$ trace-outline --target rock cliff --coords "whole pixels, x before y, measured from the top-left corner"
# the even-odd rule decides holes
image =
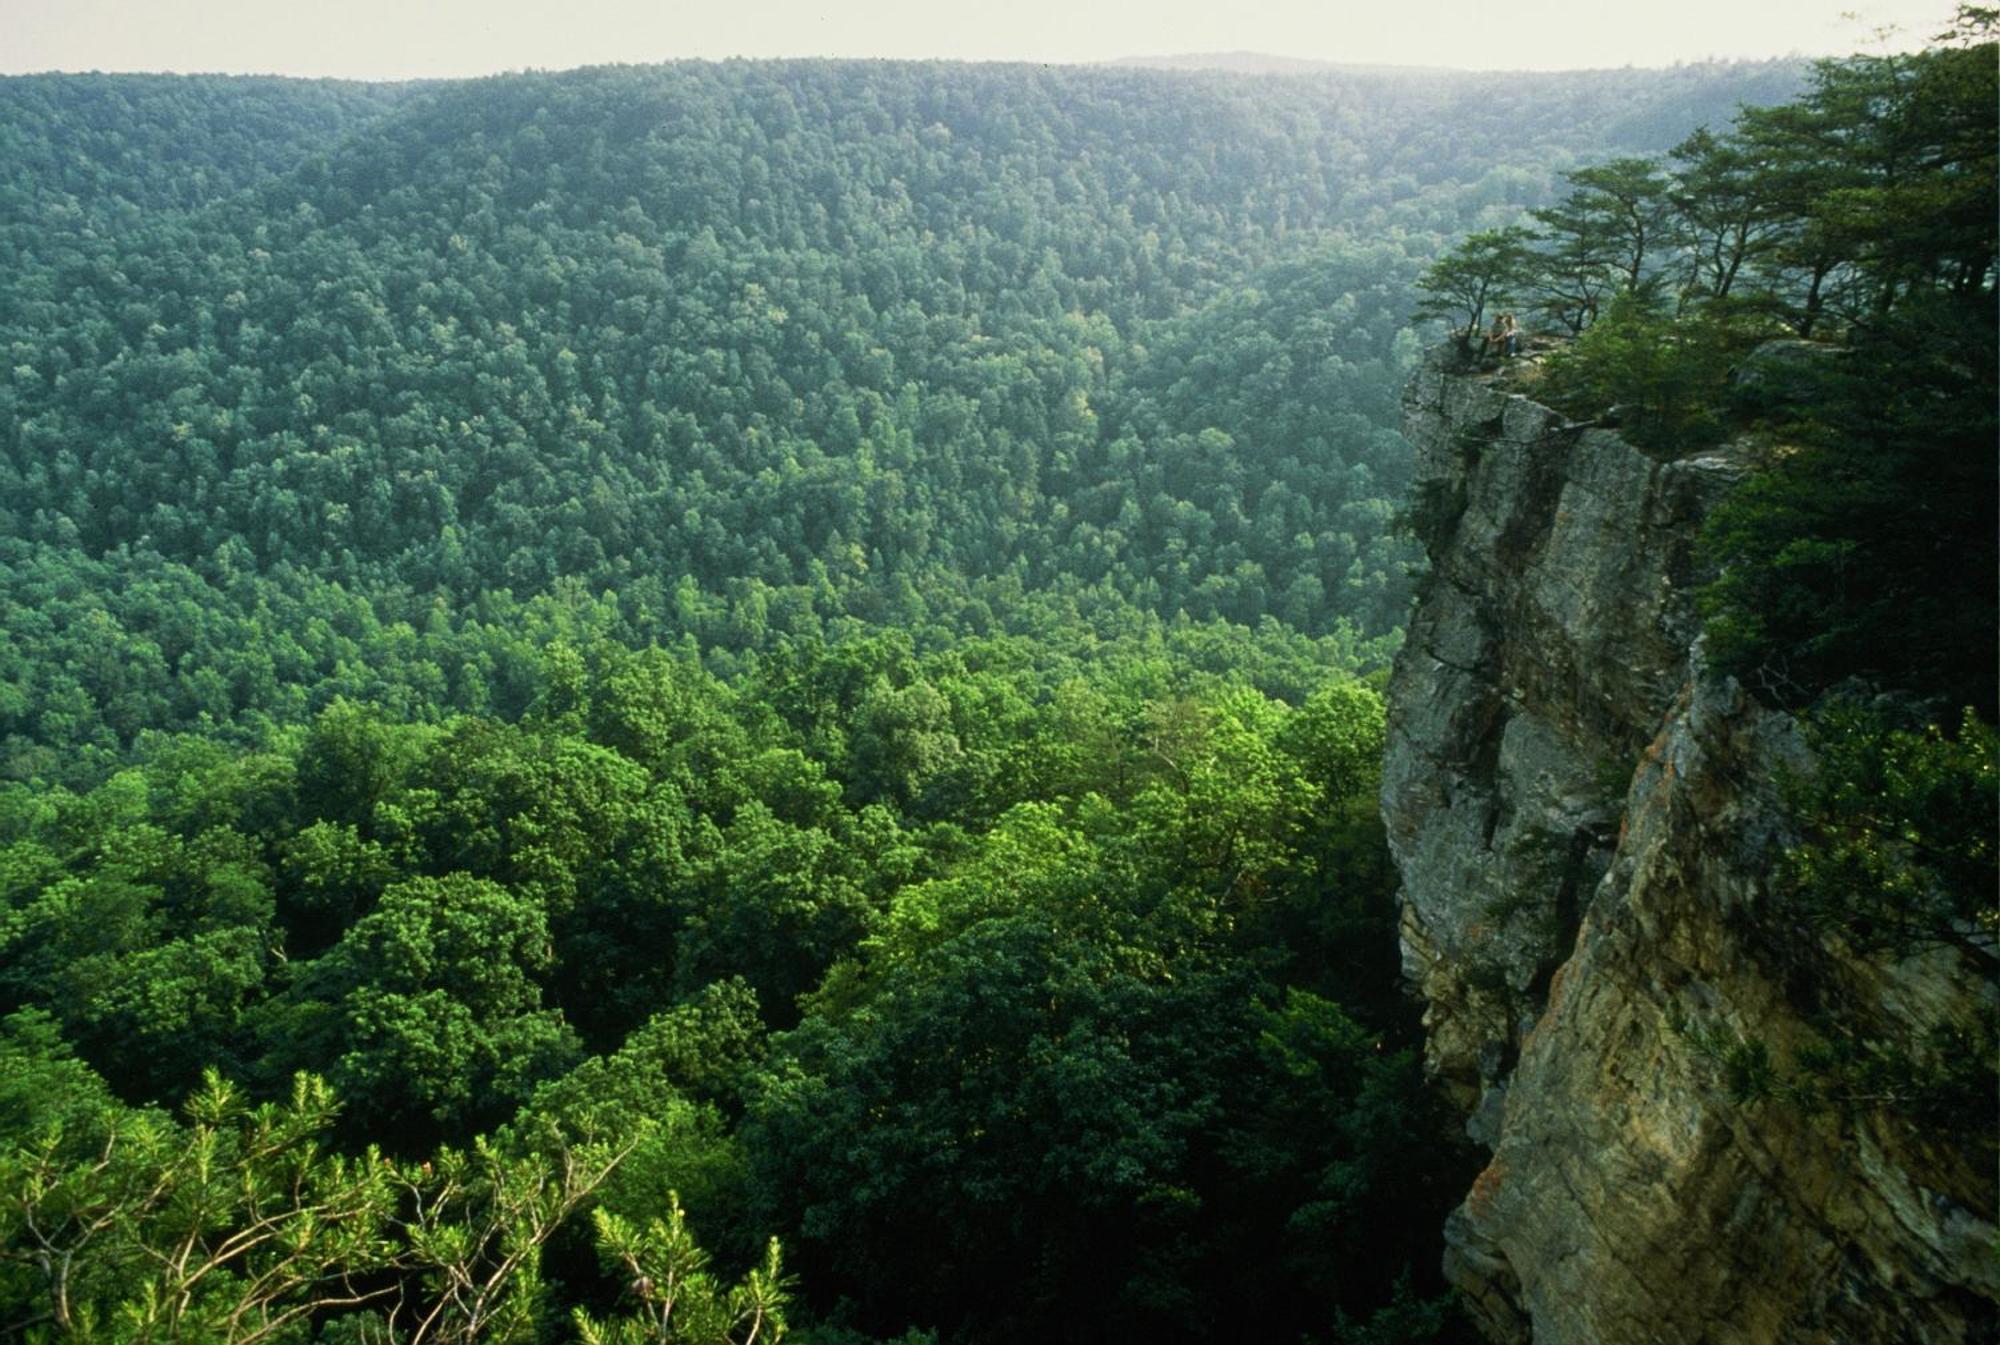
[[[1425,1001],[1429,1060],[1492,1157],[1448,1227],[1447,1269],[1494,1340],[1569,1345],[1975,1340],[1998,1336],[1993,1171],[1960,1136],[1931,1134],[1892,1113],[1731,1100],[1712,1043],[1753,1040],[1788,1061],[1837,1013],[1887,1033],[1913,1033],[1995,992],[1951,953],[1897,961],[1798,949],[1768,909],[1767,874],[1786,829],[1773,781],[1806,757],[1793,723],[1700,668],[1693,543],[1703,515],[1748,467],[1740,447],[1676,459],[1646,454],[1606,429],[1580,426],[1436,352],[1405,393],[1406,433],[1418,455],[1415,521],[1432,566],[1394,674],[1382,805],[1401,879],[1405,973]]]

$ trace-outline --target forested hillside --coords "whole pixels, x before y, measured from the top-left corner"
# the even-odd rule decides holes
[[[771,1340],[783,1321],[814,1340],[1447,1339],[1458,1329],[1436,1279],[1438,1226],[1467,1174],[1458,1138],[1420,1078],[1374,799],[1383,727],[1377,677],[1400,632],[1416,550],[1396,525],[1409,467],[1395,421],[1416,278],[1451,239],[1546,201],[1580,158],[1655,151],[1799,81],[1786,64],[1511,78],[1332,74],[1283,78],[1017,67],[742,62],[519,75],[420,88],[79,76],[0,81],[0,776],[0,1332],[46,1340]]]
[[[842,617],[951,631],[1032,627],[1022,595],[1069,594],[1147,616],[1386,636],[1401,620],[1410,550],[1388,527],[1406,477],[1393,400],[1416,343],[1401,332],[1413,276],[1448,235],[1543,196],[1569,156],[1587,149],[1661,148],[1694,123],[1796,78],[1788,66],[1425,85],[1357,77],[1257,80],[1131,72],[857,64],[727,64],[524,76],[390,93],[259,81],[17,80],[0,87],[24,208],[1,234],[2,604],[18,609],[0,652],[0,727],[15,776],[97,768],[149,728],[254,729],[342,693],[375,698],[416,681],[415,712],[521,708],[485,676],[507,608],[553,593],[616,594],[626,643],[692,633],[705,649],[817,637]],[[407,627],[423,668],[385,650],[358,659],[376,624]],[[215,189],[193,209],[158,209],[205,184]],[[158,128],[179,107],[172,154]]]
[[[0,102],[0,215],[10,227],[29,221],[39,230],[122,218],[130,225],[132,211],[199,207],[274,176],[335,145],[423,91],[421,84],[368,85],[337,81],[155,76],[90,77],[49,75],[6,78]],[[16,234],[10,242],[29,242],[32,236]]]

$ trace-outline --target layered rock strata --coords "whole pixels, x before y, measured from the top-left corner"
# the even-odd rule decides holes
[[[1988,1003],[1995,990],[1948,951],[1915,960],[1857,959],[1820,944],[1802,950],[1766,892],[1773,855],[1787,839],[1775,781],[1808,765],[1792,721],[1700,669],[1694,543],[1703,516],[1748,467],[1740,447],[1679,458],[1642,452],[1608,429],[1579,426],[1436,353],[1405,392],[1406,432],[1418,456],[1415,518],[1432,566],[1392,680],[1382,806],[1401,879],[1404,971],[1426,1003],[1429,1062],[1492,1157],[1449,1226],[1447,1268],[1493,1340],[1561,1345],[1976,1340],[1995,1334],[1994,1174],[1963,1136],[1927,1134],[1891,1112],[1731,1100],[1714,1043],[1755,1041],[1781,1064],[1807,1051],[1832,1014],[1866,1018],[1870,1031],[1911,1038]]]

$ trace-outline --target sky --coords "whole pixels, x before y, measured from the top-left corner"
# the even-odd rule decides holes
[[[1340,62],[1492,69],[1556,69],[1662,65],[1707,59],[1840,54],[1870,48],[1885,25],[1897,27],[1896,47],[1912,47],[1944,27],[1953,0],[1000,0],[789,0],[0,0],[0,73],[70,70],[266,73],[370,79],[471,76],[506,70],[689,58],[813,56],[1086,62],[1133,56],[1241,50]]]

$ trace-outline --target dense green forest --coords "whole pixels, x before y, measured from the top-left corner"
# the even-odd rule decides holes
[[[15,1091],[8,1119],[17,1136],[55,1119],[43,1210],[116,1210],[120,1222],[77,1268],[73,1296],[131,1312],[153,1278],[144,1240],[181,1237],[182,1194],[137,1210],[143,1176],[89,1160],[138,1115],[109,1109],[70,1051],[132,1099],[180,1099],[216,1068],[252,1096],[282,1096],[298,1070],[326,1078],[344,1105],[320,1142],[382,1145],[413,1168],[498,1126],[509,1162],[601,1142],[626,1154],[593,1203],[643,1224],[676,1189],[709,1247],[747,1257],[773,1229],[816,1294],[852,1293],[862,1325],[941,1324],[957,1339],[1199,1337],[1241,1318],[1293,1333],[1329,1324],[1340,1305],[1379,1301],[1428,1244],[1458,1174],[1419,1078],[1394,990],[1387,869],[1372,808],[1382,707],[1366,687],[1337,680],[1294,709],[1225,678],[1178,680],[1163,658],[1096,659],[1050,683],[1014,640],[927,660],[891,638],[777,660],[732,690],[673,654],[551,651],[550,688],[522,720],[402,726],[343,701],[254,755],[189,741],[83,795],[17,796],[5,819],[10,915],[4,988]],[[201,1340],[242,1291],[235,1279],[193,1294],[159,1330]],[[610,1301],[572,1229],[549,1250],[571,1302]],[[9,1301],[48,1310],[47,1287],[29,1255],[6,1271]]]
[[[1438,1229],[1468,1175],[1456,1125],[1424,1087],[1396,965],[1392,882],[1373,803],[1383,725],[1378,676],[1399,635],[1417,549],[1396,525],[1410,465],[1395,426],[1419,278],[1452,241],[1560,205],[1565,171],[1655,153],[1801,87],[1790,64],[1537,76],[1239,76],[955,65],[729,62],[377,88],[264,80],[46,76],[0,82],[0,1037],[0,1332],[53,1340],[809,1340],[1448,1340],[1460,1330],[1437,1286]]]
[[[1389,526],[1407,477],[1395,398],[1418,341],[1404,330],[1415,272],[1451,235],[1534,202],[1582,151],[1659,150],[1699,122],[1796,83],[1788,65],[1425,83],[1332,77],[1286,80],[998,67],[734,63],[523,76],[393,92],[252,81],[41,78],[0,85],[10,171],[0,281],[0,539],[0,770],[83,783],[109,769],[145,730],[199,726],[243,742],[346,694],[421,716],[522,710],[521,630],[545,643],[574,609],[616,595],[611,636],[632,646],[689,636],[719,659],[864,625],[1028,634],[1062,622],[1217,621],[1367,642],[1398,628],[1413,550]],[[210,195],[180,210],[161,207],[200,182]]]

